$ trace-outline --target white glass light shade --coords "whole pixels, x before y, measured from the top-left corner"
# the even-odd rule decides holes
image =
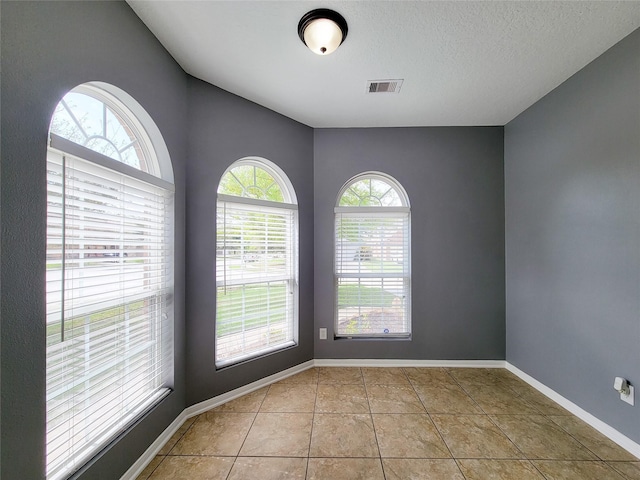
[[[321,55],[327,55],[336,50],[341,43],[343,39],[342,29],[332,20],[321,18],[313,21],[304,29],[304,40],[309,49],[315,53]]]

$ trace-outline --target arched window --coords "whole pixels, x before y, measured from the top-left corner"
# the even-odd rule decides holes
[[[46,336],[47,479],[67,478],[148,410],[169,392],[173,374],[173,177],[166,147],[158,130],[144,110],[123,91],[103,83],[92,83],[73,88],[57,105],[51,120],[47,160]]]
[[[411,285],[410,262],[410,210],[408,198],[402,186],[390,176],[377,172],[367,172],[350,179],[340,191],[335,209],[335,290],[336,294],[335,337],[408,337],[411,333],[410,304]]]
[[[296,196],[292,186],[285,174],[274,163],[258,158],[246,158],[234,162],[223,175],[217,190],[216,294],[215,351],[216,367],[222,367],[297,344],[298,321],[298,213]]]

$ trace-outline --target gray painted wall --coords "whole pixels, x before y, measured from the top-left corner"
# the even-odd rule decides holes
[[[508,125],[504,133],[506,165],[503,178],[503,129],[499,127],[314,130],[186,75],[124,2],[1,2],[2,132],[0,313],[2,322],[0,338],[2,448],[0,474],[4,478],[42,478],[44,470],[45,347],[44,342],[45,157],[48,122],[58,100],[75,85],[94,79],[114,84],[131,94],[149,113],[161,130],[172,158],[176,182],[176,380],[174,393],[86,469],[81,478],[118,478],[185,407],[313,358],[505,359],[504,181],[506,177],[507,243],[507,360],[639,442],[640,417],[635,409],[619,401],[611,386],[614,375],[623,375],[639,386],[640,240],[640,90],[640,32],[636,32]],[[215,310],[215,190],[221,174],[232,161],[250,155],[264,156],[284,169],[295,187],[300,207],[300,346],[220,371],[214,370],[213,325]],[[389,342],[314,340],[321,325],[333,333],[333,208],[338,190],[349,177],[366,170],[379,170],[394,176],[406,188],[412,204],[413,340]]]
[[[185,407],[184,362],[184,245],[187,76],[125,3],[105,2],[1,2],[1,60],[2,64],[1,107],[2,149],[1,290],[1,397],[2,450],[0,477],[8,479],[44,479],[45,403],[45,248],[46,186],[45,167],[48,126],[53,109],[64,94],[79,83],[98,80],[116,85],[134,97],[152,117],[163,135],[173,162],[176,186],[175,317],[175,391],[129,433],[114,444],[85,473],[82,478],[118,479]]]
[[[507,360],[635,441],[640,441],[640,396],[636,389],[636,407],[621,402],[613,387],[614,376],[624,376],[640,387],[640,37],[640,31],[636,31],[505,126],[507,334]]]
[[[314,185],[315,189],[315,336],[319,327],[328,327],[329,340],[315,340],[315,358],[469,359],[503,359],[505,355],[503,128],[499,127],[445,127],[441,128],[323,129],[315,131]],[[412,341],[333,340],[334,308],[333,254],[334,208],[338,191],[353,176],[367,170],[381,171],[392,176],[402,184],[410,198],[412,221]]]
[[[187,295],[187,376],[188,380],[187,401],[190,405],[210,398],[313,358],[313,129],[197,79],[191,78],[189,82],[189,145],[187,217],[187,276],[189,280]],[[300,232],[299,344],[295,347],[241,364],[217,370],[214,363],[215,279],[215,230],[216,190],[223,173],[234,161],[247,156],[263,157],[275,163],[286,173],[293,185],[298,199]]]

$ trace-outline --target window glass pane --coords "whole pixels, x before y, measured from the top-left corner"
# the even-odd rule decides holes
[[[224,366],[295,344],[297,340],[297,274],[298,237],[297,210],[289,205],[284,208],[245,201],[241,202],[219,200],[217,212],[216,271],[216,366]],[[284,182],[259,166],[244,163],[233,167],[222,178],[218,189],[219,193],[263,201],[284,202]],[[293,193],[288,193],[289,198],[294,197]]]
[[[73,142],[81,145],[85,143],[87,136],[80,126],[80,125],[71,114],[64,102],[60,102],[56,108],[52,118],[51,131]]]
[[[396,190],[390,187],[383,195],[379,197],[381,202],[381,206],[401,206],[402,202]]]
[[[290,302],[287,281],[252,284],[233,287],[218,287],[217,292],[216,337],[216,360],[225,361],[240,357],[272,347],[282,345],[293,341],[293,329],[288,306]]]
[[[373,337],[389,335],[407,336],[411,333],[410,314],[410,246],[409,209],[384,209],[388,207],[401,207],[409,203],[402,193],[381,175],[365,174],[344,188],[336,209],[335,224],[335,240],[336,336],[350,336]],[[359,213],[359,207],[380,207],[373,209],[364,209]]]
[[[340,200],[339,206],[360,206],[360,198],[357,193],[352,188],[348,188],[344,193]]]
[[[284,186],[279,184],[273,176],[265,170],[259,167],[251,165],[240,165],[228,171],[222,178],[218,188],[218,193],[256,199],[273,201],[278,202],[284,202],[283,190]]]
[[[130,145],[141,143],[133,123],[128,122],[108,105],[100,100],[83,93],[73,91],[66,94],[55,110],[51,123],[50,131],[60,136],[115,160],[125,163],[142,171],[149,172],[148,161],[143,150],[139,148],[127,149]],[[122,153],[126,148],[127,154]]]
[[[125,127],[122,121],[111,109],[107,108],[106,111],[106,118],[107,122],[106,125],[105,136],[109,138],[116,148],[120,151],[132,142],[135,141],[135,136],[127,132]]]
[[[50,144],[47,155],[46,332],[46,475],[48,480],[68,478],[169,392],[173,366],[173,249],[173,192],[143,180],[150,175],[138,173],[135,178],[122,174],[111,158],[148,172],[147,166],[157,164],[152,146],[133,117],[111,94],[91,84],[81,86],[66,95],[57,106],[51,120],[51,132],[82,147],[77,147],[61,141]],[[56,148],[71,149],[74,155]]]
[[[170,333],[171,309],[170,293],[172,253],[164,242],[169,233],[171,200],[170,192],[82,160],[50,151],[48,157],[47,329],[47,472],[50,479],[64,477],[84,462],[137,415],[157,399],[170,375],[171,345],[162,340]]]
[[[338,203],[339,206],[402,206],[403,204],[400,195],[393,186],[382,179],[376,178],[366,178],[354,182],[346,188]]]
[[[84,94],[73,92],[69,92],[63,99],[63,104],[86,136],[85,142],[90,138],[96,136],[100,137],[104,135],[104,104],[100,101]],[[62,133],[52,130],[53,132],[63,136]]]
[[[120,152],[120,155],[122,159],[122,162],[135,168],[142,170],[140,163],[140,159],[142,156],[141,150],[137,142],[131,145]]]
[[[362,335],[366,336],[396,334],[406,334],[409,330],[405,306],[407,286],[403,278],[339,278],[337,285],[337,334],[347,336]]]

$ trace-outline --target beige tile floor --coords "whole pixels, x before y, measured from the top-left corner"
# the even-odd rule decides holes
[[[592,428],[504,369],[436,368],[335,368],[310,369],[232,401],[186,421],[137,479],[144,480],[189,479],[322,480],[403,480],[416,479],[471,480],[500,479],[529,480],[640,480],[640,461]]]

